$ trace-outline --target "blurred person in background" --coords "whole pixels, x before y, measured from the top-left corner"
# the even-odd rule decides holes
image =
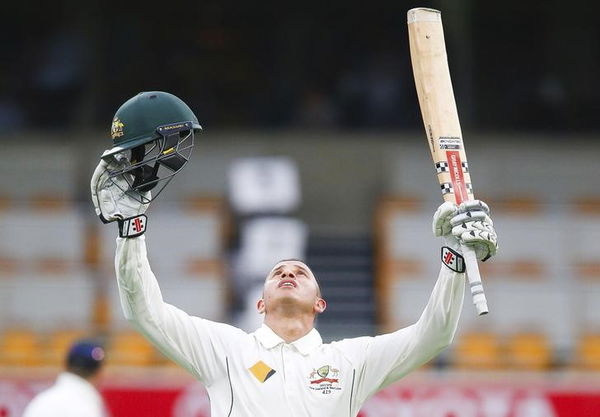
[[[41,392],[29,403],[24,412],[23,417],[104,417],[108,416],[103,400],[96,387],[100,372],[104,361],[105,353],[102,345],[92,340],[79,340],[72,345],[66,357],[66,366],[64,372],[59,374],[54,385]]]
[[[126,102],[117,112],[113,120],[113,148],[105,152],[92,177],[91,191],[96,213],[104,223],[117,222],[119,227],[115,265],[122,306],[127,319],[164,354],[183,367],[204,384],[211,398],[211,416],[355,416],[367,399],[377,391],[398,380],[434,357],[452,342],[462,308],[465,286],[464,264],[460,247],[463,243],[474,247],[480,260],[485,260],[497,253],[496,236],[487,205],[479,201],[470,201],[459,206],[448,202],[440,206],[433,217],[433,233],[444,239],[441,270],[429,301],[421,317],[415,324],[391,333],[374,337],[361,337],[325,344],[314,326],[316,317],[327,309],[316,278],[308,266],[300,260],[282,260],[275,265],[265,279],[262,296],[256,303],[258,313],[264,314],[263,326],[251,334],[229,325],[191,316],[164,301],[156,278],[149,265],[144,234],[147,226],[146,210],[153,197],[154,187],[162,180],[157,174],[160,164],[175,165],[167,159],[177,155],[181,139],[192,136],[199,125],[195,115],[181,100],[165,92],[142,93]],[[158,155],[146,160],[145,150],[159,149]]]

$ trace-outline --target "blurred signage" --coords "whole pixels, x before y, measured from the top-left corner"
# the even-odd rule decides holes
[[[594,390],[582,386],[580,390],[571,388],[565,389],[526,388],[504,384],[500,386],[480,386],[476,384],[455,386],[451,384],[431,383],[419,383],[417,387],[392,386],[378,393],[367,402],[358,417],[583,417],[600,415],[600,389]],[[194,383],[183,386],[161,387],[128,386],[121,383],[114,386],[108,384],[103,388],[102,393],[113,417],[146,417],[151,416],[174,417],[210,417],[210,406],[208,396],[200,383]],[[21,417],[24,408],[28,401],[35,393],[48,386],[48,382],[28,382],[0,379],[0,417]]]

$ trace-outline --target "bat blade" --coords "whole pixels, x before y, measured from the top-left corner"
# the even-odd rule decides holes
[[[429,146],[444,200],[459,204],[474,197],[462,133],[449,70],[441,14],[438,10],[422,8],[408,10],[407,18],[411,59],[417,94]],[[475,254],[471,247],[462,246],[474,303],[479,315],[486,314],[488,310]]]
[[[448,64],[441,15],[438,10],[419,8],[408,11],[408,24],[410,48],[415,82],[428,143],[437,172],[444,200],[458,203],[474,198],[458,114]]]

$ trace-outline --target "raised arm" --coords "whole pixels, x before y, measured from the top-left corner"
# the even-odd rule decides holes
[[[160,350],[165,355],[186,369],[209,386],[215,379],[226,375],[225,353],[229,350],[227,345],[246,335],[242,331],[231,326],[191,316],[174,306],[164,302],[158,283],[147,260],[145,236],[134,238],[118,238],[115,265],[121,302],[124,314],[128,321]]]
[[[444,237],[444,245],[442,249],[442,266],[437,280],[427,305],[419,319],[415,324],[391,333],[370,338],[351,339],[340,342],[347,345],[342,349],[355,357],[349,358],[357,365],[357,389],[356,404],[357,408],[371,395],[378,390],[398,380],[410,372],[433,358],[452,342],[458,323],[463,304],[465,284],[464,263],[460,251],[460,243],[474,245],[479,258],[486,259],[494,255],[496,251],[496,236],[487,206],[479,201],[472,201],[470,205],[457,207],[450,203],[445,203],[435,212],[433,224],[434,235]]]
[[[190,316],[177,308],[163,301],[159,285],[148,263],[144,232],[146,228],[146,220],[145,211],[148,205],[132,197],[131,193],[118,177],[110,178],[108,172],[117,169],[118,164],[127,164],[127,161],[113,158],[100,162],[92,179],[92,197],[97,213],[105,223],[115,221],[119,224],[115,265],[121,301],[124,313],[129,322],[156,346],[162,352],[209,386],[217,378],[226,374],[224,353],[231,342],[242,336],[243,332],[230,326]]]

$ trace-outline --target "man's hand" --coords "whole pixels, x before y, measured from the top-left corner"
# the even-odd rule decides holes
[[[146,218],[144,214],[148,206],[137,200],[150,201],[150,191],[136,196],[136,192],[130,189],[128,182],[122,175],[111,177],[110,172],[124,168],[130,164],[126,157],[118,155],[100,161],[93,174],[91,181],[91,197],[97,214],[104,223],[119,221],[119,236],[124,237],[132,237],[142,235],[146,228]]]
[[[446,245],[458,253],[462,253],[460,246],[463,244],[473,247],[479,260],[484,261],[495,255],[498,247],[497,242],[497,236],[493,226],[493,222],[489,216],[489,207],[484,202],[477,200],[464,201],[459,207],[450,202],[445,202],[439,207],[434,215],[433,222],[433,231],[435,236],[443,237]]]

